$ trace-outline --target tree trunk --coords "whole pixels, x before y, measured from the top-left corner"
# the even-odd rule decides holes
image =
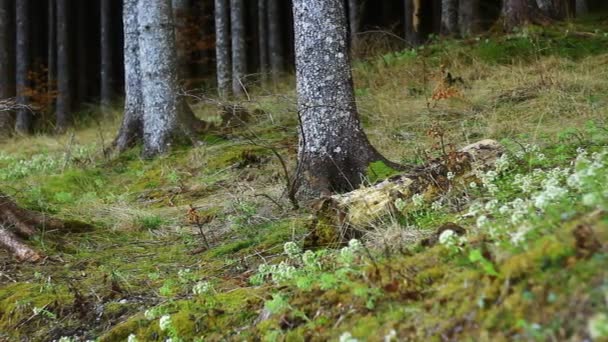
[[[563,20],[568,14],[569,10],[567,0],[536,0],[537,5],[541,12],[545,17],[557,20]]]
[[[458,33],[459,4],[459,0],[442,0],[441,25],[441,33],[444,35],[453,35]]]
[[[143,119],[143,127],[144,157],[153,157],[168,151],[171,145],[184,135],[192,140],[195,140],[193,122],[191,122],[193,115],[186,103],[178,95],[177,61],[171,4],[171,0],[140,0],[138,4],[139,46],[139,60],[142,77],[141,84],[144,108]]]
[[[18,106],[16,118],[15,129],[18,133],[24,134],[28,134],[32,133],[33,127],[33,115],[30,108],[30,99],[27,93],[30,87],[30,82],[28,78],[28,74],[31,70],[31,48],[30,44],[31,40],[30,17],[30,0],[18,0],[15,8],[16,30],[16,101]]]
[[[234,95],[238,97],[243,95],[245,91],[244,86],[244,78],[246,71],[247,58],[246,51],[245,38],[244,5],[243,0],[230,0],[231,26],[232,52],[232,90]]]
[[[123,121],[115,143],[117,150],[122,152],[129,148],[142,139],[143,135],[143,103],[142,86],[141,82],[142,78],[141,69],[139,61],[139,27],[137,13],[137,4],[138,0],[125,0],[123,6],[124,54],[125,99]]]
[[[360,27],[360,22],[361,10],[359,0],[348,0],[348,12],[350,35],[350,40],[351,50],[355,51],[357,45],[358,35]]]
[[[71,52],[71,38],[69,21],[70,13],[70,4],[68,0],[56,0],[57,8],[57,87],[58,93],[56,107],[56,133],[64,133],[72,123],[72,119],[73,97],[72,93],[73,87],[73,77],[72,70],[73,64]]]
[[[361,183],[371,162],[386,161],[369,142],[361,127],[357,111],[354,94],[349,51],[345,43],[348,36],[344,4],[343,0],[293,0],[298,106],[301,123],[301,130],[298,156],[299,198],[307,199],[331,192],[342,192],[356,189]]]
[[[14,14],[15,9],[13,0],[0,0],[0,76],[0,101],[15,97],[15,74],[14,63],[15,59],[14,40]],[[0,112],[0,139],[8,137],[12,131],[13,122],[11,111],[4,110]]]
[[[268,75],[269,60],[268,51],[269,53],[268,44],[268,27],[267,4],[267,0],[258,0],[258,44],[259,50],[260,68],[261,80],[264,85],[267,81]]]
[[[101,10],[100,16],[101,54],[100,61],[101,65],[100,80],[100,102],[103,109],[107,110],[112,103],[115,95],[116,80],[114,78],[117,73],[116,56],[117,58],[115,32],[113,27],[118,21],[114,19],[115,13],[113,9],[114,0],[101,0],[100,6]]]
[[[284,29],[281,24],[280,0],[267,0],[267,7],[268,11],[267,15],[268,21],[268,45],[270,61],[270,69],[273,83],[276,85],[279,81],[281,75],[284,70],[285,64],[285,55],[282,30]]]
[[[576,16],[582,16],[588,14],[589,10],[587,0],[576,0],[576,8],[575,10]]]
[[[458,20],[460,35],[463,37],[467,37],[479,32],[480,28],[480,7],[479,0],[459,0],[459,16]]]
[[[187,33],[188,27],[188,19],[191,9],[192,11],[191,5],[189,0],[172,0],[172,6],[175,25],[175,36],[177,51],[178,74],[180,81],[185,81],[191,77],[189,67],[189,44],[193,44],[193,42],[188,41]]]
[[[502,15],[504,19],[504,26],[506,30],[510,31],[517,27],[531,23],[539,19],[535,18],[535,16],[539,15],[539,10],[535,0],[504,0],[503,4]]]
[[[78,110],[86,102],[88,94],[88,84],[90,81],[90,76],[88,73],[90,62],[87,57],[89,48],[88,43],[90,42],[91,38],[89,27],[91,21],[88,16],[90,7],[91,4],[80,1],[76,4],[77,8],[77,18],[76,27],[77,27],[75,48],[76,52],[76,73],[74,81],[76,87],[74,104],[75,102]],[[74,32],[72,32],[72,37],[74,36]]]
[[[48,20],[47,25],[48,29],[47,44],[47,90],[50,101],[48,111],[49,114],[54,113],[57,84],[56,85],[57,77],[57,52],[56,47],[57,37],[56,4],[56,0],[49,0],[48,7]]]
[[[417,46],[423,43],[424,38],[422,33],[421,20],[421,14],[422,7],[421,0],[404,0],[405,10],[405,38],[407,42],[411,46]]]
[[[230,28],[228,0],[215,0],[215,15],[216,49],[216,70],[218,92],[221,98],[226,98],[230,92],[231,72],[230,41]]]

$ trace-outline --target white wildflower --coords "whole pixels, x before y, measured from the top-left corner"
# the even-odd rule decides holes
[[[131,333],[128,337],[127,342],[138,342],[136,335],[132,334]]]
[[[469,185],[470,188],[475,189],[477,188],[477,183],[473,181],[473,183],[472,181]]]
[[[159,322],[159,326],[161,331],[164,331],[170,328],[172,323],[170,315],[164,315],[160,318]]]
[[[489,224],[489,220],[487,216],[483,215],[482,215],[478,217],[476,221],[476,224],[478,228],[483,228]]]
[[[419,207],[423,205],[424,203],[424,199],[422,195],[420,194],[416,194],[412,196],[412,202],[415,206]]]
[[[445,245],[452,244],[456,237],[456,235],[454,231],[449,229],[445,230],[440,234],[440,235],[438,239],[440,244]]]
[[[349,332],[345,332],[341,334],[339,338],[339,342],[357,342],[359,341],[355,338],[353,338],[351,333]]]
[[[397,334],[395,330],[393,329],[391,329],[388,334],[384,336],[384,342],[388,342],[392,341],[397,338]]]
[[[441,201],[439,200],[434,202],[433,202],[431,206],[432,211],[433,210],[437,210],[436,211],[441,209],[442,207]]]
[[[300,248],[295,242],[289,241],[284,244],[284,250],[287,255],[290,259],[294,259],[298,257],[301,253],[301,249]]]
[[[454,173],[450,171],[450,172],[447,173],[447,179],[449,180],[453,180],[455,178],[455,174]]]
[[[209,282],[205,281],[201,281],[194,285],[193,289],[193,293],[196,295],[203,295],[207,294],[211,292],[213,288],[211,284]]]

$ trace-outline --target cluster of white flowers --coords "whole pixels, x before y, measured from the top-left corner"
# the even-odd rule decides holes
[[[340,254],[339,259],[342,263],[349,265],[353,263],[356,257],[360,252],[363,248],[363,246],[359,240],[355,239],[350,239],[348,246],[344,247],[340,250]]]
[[[211,293],[213,290],[213,285],[210,283],[206,281],[202,281],[197,283],[193,286],[193,293],[196,295],[205,295]]]
[[[358,342],[358,339],[354,338],[350,332],[345,332],[341,334],[339,338],[339,342]]]
[[[424,199],[422,195],[420,194],[414,194],[412,197],[412,203],[417,207],[419,207],[423,205],[424,203]]]
[[[171,317],[170,315],[163,315],[159,320],[159,326],[161,331],[164,331],[171,328],[172,324]]]
[[[138,340],[135,334],[130,334],[128,337],[127,342],[138,342]]]
[[[296,259],[300,256],[301,252],[302,252],[300,248],[295,242],[289,241],[284,244],[284,251],[287,256],[291,259]]]
[[[297,269],[293,266],[283,261],[282,263],[272,265],[266,264],[261,264],[258,268],[258,274],[263,277],[270,275],[273,282],[277,284],[283,283],[288,280],[293,279],[297,272]]]

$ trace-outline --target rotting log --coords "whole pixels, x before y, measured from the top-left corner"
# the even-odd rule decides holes
[[[340,243],[355,236],[360,232],[370,228],[374,223],[392,213],[404,214],[413,207],[412,197],[417,194],[421,195],[425,203],[429,203],[436,200],[444,194],[458,189],[462,190],[472,182],[479,182],[476,175],[478,171],[486,171],[493,168],[497,159],[504,153],[504,147],[496,141],[487,139],[475,143],[431,161],[404,174],[397,175],[371,186],[360,188],[351,192],[322,198],[316,201],[313,207],[316,211],[316,218],[309,238],[309,242],[316,245],[321,244]],[[400,211],[396,208],[395,203],[399,198],[405,206]]]
[[[4,248],[16,257],[18,261],[33,262],[41,261],[45,257],[41,252],[37,251],[26,244],[22,239],[27,239],[37,234],[42,229],[49,231],[70,228],[71,230],[89,228],[87,224],[76,222],[66,222],[49,216],[43,213],[26,209],[19,206],[8,196],[0,191],[0,248]]]

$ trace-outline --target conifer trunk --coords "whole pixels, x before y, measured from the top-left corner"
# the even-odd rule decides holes
[[[344,2],[340,0],[293,0],[295,35],[295,42],[298,107],[301,120],[301,130],[298,155],[299,171],[299,189],[298,196],[303,199],[313,198],[329,192],[343,192],[357,188],[365,176],[369,164],[376,161],[386,161],[369,142],[361,127],[355,101],[347,40],[348,36]]]
[[[442,0],[441,13],[441,33],[444,35],[453,35],[458,33],[458,27],[459,5],[459,0]]]
[[[31,55],[32,57],[31,44],[30,12],[31,0],[20,0],[16,2],[15,10],[16,32],[15,36],[16,38],[16,100],[18,107],[16,117],[15,130],[21,134],[28,134],[32,133],[33,127],[33,115],[29,107],[30,103],[30,99],[27,95],[28,88],[30,87],[30,82],[28,78],[28,74],[31,69]]]
[[[458,24],[461,37],[467,37],[479,32],[480,28],[480,5],[479,0],[459,0],[459,11]]]
[[[244,5],[243,0],[230,0],[231,33],[232,49],[232,91],[234,95],[238,97],[244,95],[244,78],[246,71],[247,59],[245,39],[245,26]]]
[[[267,0],[267,6],[268,14],[267,12],[268,24],[268,44],[270,65],[270,69],[272,80],[275,84],[279,81],[281,75],[284,69],[285,63],[285,53],[283,43],[283,36],[282,32],[283,28],[281,24],[281,14],[279,2],[281,0]]]
[[[215,0],[215,25],[216,47],[216,66],[217,86],[220,97],[225,98],[229,95],[230,91],[231,74],[230,39],[230,27],[229,5],[228,0]]]
[[[101,62],[100,85],[100,103],[105,110],[112,104],[115,94],[116,82],[115,78],[116,74],[116,57],[117,57],[115,33],[118,32],[112,27],[118,22],[114,17],[114,13],[113,9],[115,4],[115,0],[101,0],[100,28],[101,42],[100,56]]]
[[[267,0],[258,0],[258,46],[259,50],[260,70],[261,77],[262,83],[266,83],[268,76],[269,59],[268,40],[268,27],[267,4]]]
[[[0,90],[0,100],[12,98],[15,96],[15,74],[14,63],[15,59],[14,40],[14,0],[0,0]],[[0,110],[0,139],[8,137],[12,131],[13,122],[11,112],[7,110]]]
[[[73,76],[71,70],[73,64],[71,50],[71,38],[69,22],[70,13],[69,0],[56,0],[57,10],[57,87],[58,94],[56,105],[56,133],[63,133],[72,124],[72,114],[73,98],[72,94],[73,84]]]

